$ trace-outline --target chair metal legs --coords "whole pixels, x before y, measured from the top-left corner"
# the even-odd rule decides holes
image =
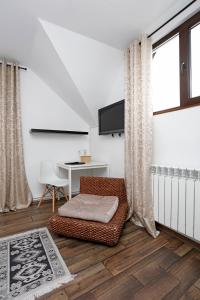
[[[52,212],[56,211],[55,210],[55,206],[56,198],[60,199],[59,198],[59,194],[61,194],[66,200],[67,201],[68,201],[68,197],[65,192],[64,189],[64,187],[58,187],[50,185],[45,185],[45,187],[42,195],[40,200],[38,204],[38,207],[40,207],[42,202],[43,201],[45,196],[48,194],[50,194],[52,199]]]

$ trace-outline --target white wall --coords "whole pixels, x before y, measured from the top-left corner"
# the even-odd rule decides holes
[[[98,126],[90,129],[90,149],[93,159],[97,161],[104,161],[108,163],[110,167],[110,176],[115,177],[124,177],[124,135],[122,134],[120,138],[116,133],[113,138],[111,135],[98,135]],[[110,89],[105,98],[106,101],[101,104],[102,105],[98,104],[97,109],[101,108],[105,106],[124,99],[124,78],[123,59],[124,61],[123,55],[122,50],[118,55],[116,66],[117,67],[116,71],[112,74],[112,81]],[[97,113],[96,116],[97,119]]]
[[[185,168],[193,168],[200,169],[200,130],[199,132],[200,124],[200,107],[193,107],[193,108],[157,115],[153,117],[153,164],[157,165],[178,167]],[[91,152],[96,159],[100,160],[104,160],[111,164],[111,176],[120,177],[124,177],[124,135],[120,138],[117,136],[113,138],[110,136],[98,136],[98,128],[91,129]]]
[[[110,176],[113,177],[124,177],[124,137],[123,135],[120,137],[116,135],[113,137],[110,135],[103,135],[99,136],[98,133],[98,128],[92,128],[90,132],[90,147],[92,156],[94,160],[99,161],[107,162],[110,166]]]
[[[153,129],[154,140],[153,147],[153,163],[158,165],[179,167],[186,168],[193,168],[200,169],[200,130],[199,132],[200,124],[200,107],[199,106],[191,108],[154,116]]]
[[[154,116],[153,117],[153,164],[186,168],[193,168],[200,169],[200,106],[187,109]],[[104,160],[111,164],[111,176],[119,177],[124,175],[124,136],[112,138],[111,136],[98,136],[98,128],[92,128],[90,141],[91,147],[91,152],[94,157],[100,160]],[[195,3],[195,4],[156,34],[153,36],[154,42],[166,34],[185,20],[199,8],[199,4]],[[107,101],[107,105],[111,103],[124,98],[123,92],[123,73],[120,73],[118,83],[113,85],[113,89],[114,95]],[[154,27],[148,29],[150,33],[164,21],[158,20],[158,24],[154,24]]]
[[[186,109],[163,114],[153,116],[153,164],[186,168],[200,168],[200,134],[199,130],[200,124],[200,106]],[[186,20],[199,10],[199,0],[153,36],[153,43],[157,41]],[[162,23],[164,19],[156,20],[157,24],[155,23],[151,30],[149,27],[149,32],[151,32]],[[166,12],[170,17],[171,11]]]
[[[200,169],[200,130],[199,132],[200,124],[200,108],[199,106],[191,108],[172,112],[164,114],[156,115],[153,118],[153,164],[157,165],[178,167],[183,168],[193,168]],[[124,136],[120,137],[116,136],[113,138],[110,136],[98,136],[98,128],[92,128],[90,136],[91,153],[95,159],[105,161],[109,163],[111,168],[111,176],[116,177],[124,177]]]
[[[48,22],[40,20],[40,21],[60,58],[70,75],[74,83],[78,89],[85,103],[92,114],[95,124],[98,124],[98,109],[117,101],[124,99],[123,68],[123,52],[97,41]],[[93,161],[104,161],[109,163],[111,176],[116,177],[124,177],[124,137],[115,136],[114,139],[111,135],[103,136],[98,136],[98,127],[93,127],[90,131],[90,148]],[[95,171],[95,174],[100,175],[104,175],[101,173]]]
[[[29,70],[27,72],[21,71],[21,90],[23,133],[26,171],[28,179],[34,198],[41,196],[41,186],[38,182],[39,165],[41,160],[48,159],[56,161],[61,160],[78,160],[78,149],[90,149],[93,159],[99,161],[104,161],[110,164],[110,175],[114,177],[124,177],[124,136],[120,137],[115,135],[114,139],[111,135],[99,136],[97,127],[91,129],[89,137],[85,136],[54,135],[40,134],[30,134],[28,129],[33,128],[66,129],[73,130],[89,130],[88,125],[73,111],[34,73]],[[198,128],[200,128],[200,106],[188,109],[182,110],[159,115],[153,117],[153,133],[154,137],[153,150],[153,164],[172,166],[179,166],[183,168],[200,168],[200,134]],[[117,88],[113,87],[113,94],[112,99],[119,100],[123,98],[123,80],[118,80]],[[73,191],[77,191],[78,187],[78,179],[74,181]]]
[[[116,134],[114,138],[110,135],[98,136],[98,127],[91,128],[89,137],[85,136],[54,135],[40,134],[29,134],[29,128],[40,128],[78,130],[89,130],[88,125],[35,74],[29,70],[27,72],[21,71],[22,89],[22,111],[23,131],[26,169],[29,183],[35,199],[41,195],[41,187],[38,182],[39,162],[44,159],[59,160],[78,160],[78,149],[89,149],[92,155],[93,160],[107,162],[110,166],[110,175],[114,177],[124,177],[124,136],[118,137]],[[188,109],[182,110],[159,115],[153,117],[153,164],[173,166],[179,166],[183,168],[200,168],[200,134],[198,129],[200,126],[200,106]],[[98,108],[120,100],[124,98],[123,67],[123,53],[120,55],[118,65],[118,70],[113,76],[112,86],[106,96],[106,103],[98,104]],[[73,191],[77,191],[78,179],[74,181]]]
[[[42,188],[38,181],[40,160],[64,161],[77,160],[79,159],[78,150],[83,149],[89,150],[89,137],[77,135],[77,136],[57,134],[30,134],[29,132],[30,128],[58,129],[63,130],[75,130],[88,131],[89,129],[88,125],[51,90],[37,75],[30,70],[26,71],[21,71],[21,95],[22,117],[25,164],[28,181],[34,198],[40,197]],[[77,191],[77,181],[75,180],[72,190]]]
[[[120,138],[116,133],[113,138],[111,135],[98,135],[98,127],[94,127],[96,128],[91,128],[90,133],[90,149],[93,159],[97,161],[103,161],[107,162],[110,166],[110,176],[115,177],[124,177],[124,134],[122,134]],[[123,70],[124,69],[120,68],[113,81],[112,91],[110,101],[107,101],[106,106],[114,102],[124,99],[124,89],[123,74]],[[123,57],[120,58],[123,60]]]

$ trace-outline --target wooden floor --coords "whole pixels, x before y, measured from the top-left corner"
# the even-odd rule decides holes
[[[122,300],[137,299],[147,300],[152,299],[156,300],[163,299],[169,300],[178,299],[200,299],[200,251],[196,245],[174,235],[168,232],[162,232],[157,239],[152,239],[145,231],[127,223],[124,230],[119,244],[113,248],[102,245],[60,237],[52,234],[55,241],[71,273],[77,274],[76,278],[65,287],[47,297],[42,297],[42,299],[55,300],[77,299],[81,300],[108,299],[118,299]],[[52,214],[50,203],[45,203],[38,210],[36,206],[33,206],[28,209],[0,215],[0,237],[9,235],[39,227],[48,226],[48,217]]]

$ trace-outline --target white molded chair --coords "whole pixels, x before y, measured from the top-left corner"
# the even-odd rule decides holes
[[[38,207],[40,206],[45,196],[49,193],[51,194],[52,198],[52,210],[54,213],[55,207],[56,196],[60,197],[59,196],[59,194],[63,194],[61,195],[64,196],[67,201],[68,199],[68,198],[66,194],[65,195],[64,186],[68,186],[68,179],[60,178],[56,173],[54,163],[51,161],[42,161],[40,165],[40,176],[39,181],[40,183],[45,185],[45,188],[41,198],[39,202]]]

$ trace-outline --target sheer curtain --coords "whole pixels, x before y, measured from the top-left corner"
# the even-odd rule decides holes
[[[142,36],[141,45],[135,40],[125,52],[125,175],[129,208],[129,213],[128,218],[137,225],[145,227],[150,234],[155,238],[158,234],[155,227],[153,203],[151,191],[151,174],[150,169],[152,161],[152,115],[153,117],[151,101],[151,71],[152,49],[151,41],[144,35]]]
[[[0,211],[3,212],[28,207],[32,201],[32,196],[27,181],[25,171],[23,152],[21,118],[20,100],[19,79],[19,67],[12,65],[14,64],[8,65],[4,62],[0,64]]]

